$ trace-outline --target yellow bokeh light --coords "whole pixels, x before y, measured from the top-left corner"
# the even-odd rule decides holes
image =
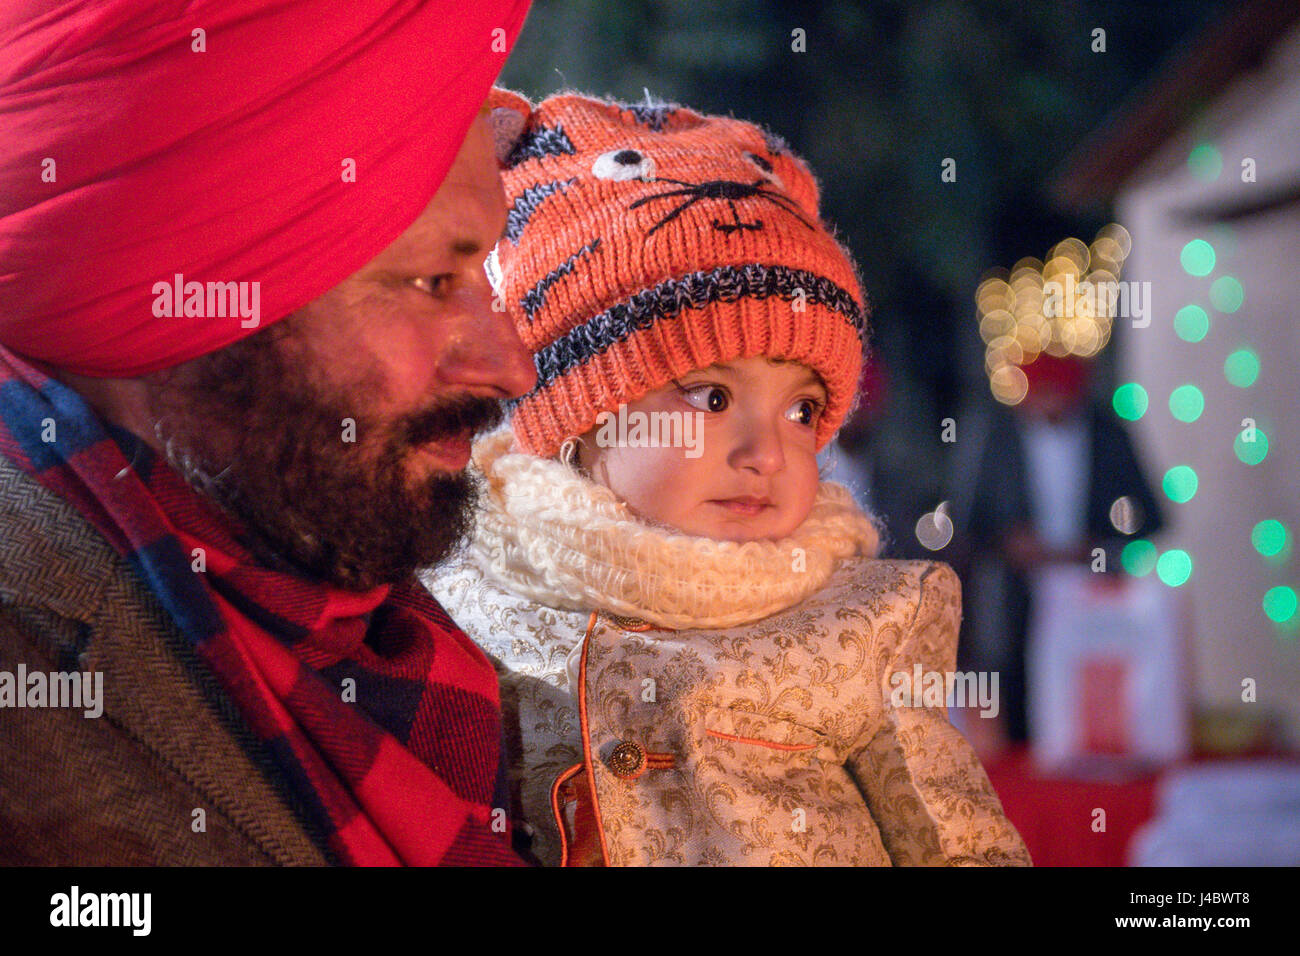
[[[1000,366],[990,377],[990,388],[995,398],[1003,404],[1012,405],[1019,404],[1024,398],[1028,390],[1028,381],[1022,369],[1014,365]]]
[[[1018,272],[1025,271],[1041,274],[1043,266],[1043,262],[1037,258],[1032,256],[1027,256],[1017,261],[1013,266],[1010,273],[1011,278],[1013,281]]]
[[[1041,327],[1037,327],[1030,323],[1021,323],[1017,328],[1015,337],[1021,348],[1026,352],[1037,353],[1043,349],[1051,337],[1050,327],[1045,324]],[[1024,364],[1023,361],[1017,364]]]
[[[1063,281],[1066,274],[1072,275],[1076,280],[1082,275],[1082,271],[1078,263],[1073,259],[1067,256],[1057,256],[1052,258],[1044,265],[1042,274],[1045,280]]]
[[[1049,258],[1066,257],[1076,264],[1078,274],[1086,272],[1089,266],[1091,256],[1088,247],[1079,239],[1071,237],[1063,240],[1055,245],[1049,253]]]
[[[1088,321],[1076,325],[1077,338],[1072,351],[1079,355],[1090,357],[1096,354],[1100,349],[1102,342],[1102,335],[1099,326],[1094,322]]]
[[[1008,311],[1001,309],[997,309],[988,312],[981,318],[979,328],[981,336],[985,342],[991,342],[1000,336],[1007,336],[1012,334],[1017,324],[1014,316]]]
[[[1132,243],[1131,236],[1127,229],[1118,223],[1111,222],[1105,225],[1098,231],[1098,235],[1114,240],[1118,247],[1121,261],[1130,255]]]
[[[980,336],[986,344],[985,368],[995,398],[1012,406],[1023,400],[1028,385],[1022,369],[1042,355],[1095,357],[1107,346],[1112,333],[1119,281],[1125,259],[1131,253],[1132,239],[1127,229],[1117,223],[1109,223],[1100,229],[1090,245],[1075,237],[1064,238],[1049,249],[1044,262],[1032,256],[1021,257],[1010,270],[999,267],[986,271],[975,293]]]

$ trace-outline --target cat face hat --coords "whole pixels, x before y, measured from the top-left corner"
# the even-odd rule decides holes
[[[803,363],[821,376],[829,398],[816,430],[819,449],[833,436],[854,402],[867,328],[867,310],[852,260],[819,219],[817,182],[808,168],[780,139],[749,123],[666,105],[629,106],[571,94],[555,95],[534,107],[517,94],[496,89],[488,100],[509,206],[507,227],[489,269],[523,342],[534,354],[539,379],[533,391],[516,401],[511,423],[519,446],[533,454],[552,457],[566,438],[588,432],[598,418],[693,370],[740,358],[761,356]]]

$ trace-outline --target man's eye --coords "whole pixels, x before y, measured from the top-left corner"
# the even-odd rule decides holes
[[[691,387],[681,387],[683,397],[689,404],[703,411],[716,412],[724,411],[730,404],[729,395],[724,388],[714,385],[700,385]]]
[[[811,399],[801,399],[793,404],[787,414],[787,418],[800,424],[811,426],[816,423],[823,407],[821,403]]]
[[[418,277],[410,281],[422,291],[434,296],[445,294],[454,278],[453,274],[439,274],[441,275]]]

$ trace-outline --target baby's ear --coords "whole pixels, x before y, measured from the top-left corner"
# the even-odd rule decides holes
[[[532,107],[528,100],[521,95],[499,87],[494,87],[490,92],[486,105],[488,110],[488,120],[494,136],[495,151],[498,162],[504,166],[513,149],[525,130],[528,120],[532,114]]]

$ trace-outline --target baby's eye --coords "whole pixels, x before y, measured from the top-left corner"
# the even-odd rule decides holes
[[[723,388],[715,385],[699,385],[681,388],[684,399],[693,406],[702,410],[712,412],[720,412],[725,410],[730,404],[728,392]]]
[[[603,153],[593,162],[592,171],[597,178],[618,181],[637,179],[652,181],[655,177],[655,163],[651,158],[637,150],[629,148],[622,148]]]
[[[812,399],[800,399],[792,405],[787,414],[787,418],[800,424],[811,426],[817,423],[823,404]]]
[[[433,296],[440,296],[446,293],[454,279],[454,274],[448,273],[438,275],[417,277],[410,280],[412,285]]]

